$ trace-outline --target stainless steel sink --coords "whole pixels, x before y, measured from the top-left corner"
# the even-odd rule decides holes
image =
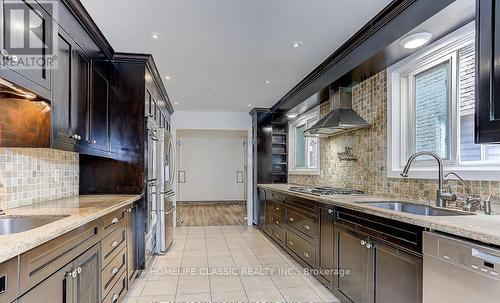
[[[0,235],[4,235],[13,234],[30,230],[50,223],[64,218],[68,216],[0,216]]]
[[[474,215],[474,213],[470,213],[449,209],[436,208],[428,205],[420,204],[413,203],[404,201],[368,201],[366,202],[355,202],[357,203],[370,206],[401,212],[425,216],[453,216],[470,215]]]

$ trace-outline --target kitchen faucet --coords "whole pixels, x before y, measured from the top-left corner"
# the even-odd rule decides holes
[[[417,157],[422,156],[431,156],[437,161],[438,165],[438,188],[436,192],[436,207],[446,207],[446,201],[455,201],[457,197],[455,194],[451,194],[444,191],[443,185],[444,181],[443,162],[439,155],[433,152],[427,151],[420,151],[422,152],[417,152],[410,156],[406,165],[403,170],[401,174],[402,177],[407,178],[408,176],[408,172],[412,163]]]

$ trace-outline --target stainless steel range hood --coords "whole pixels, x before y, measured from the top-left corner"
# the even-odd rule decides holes
[[[371,126],[352,109],[352,97],[351,88],[341,87],[337,87],[331,91],[331,96],[330,101],[333,105],[333,110],[327,114],[311,127],[304,132],[304,135],[310,137],[317,137],[324,138],[343,133],[363,128],[367,128]]]

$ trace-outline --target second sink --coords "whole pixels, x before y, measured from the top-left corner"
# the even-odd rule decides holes
[[[357,202],[355,203],[371,206],[400,212],[413,214],[425,216],[454,216],[469,215],[473,215],[473,213],[468,213],[466,212],[447,209],[438,208],[427,205],[414,203],[403,201],[369,201],[365,202]]]
[[[0,216],[0,235],[4,235],[13,234],[30,230],[56,221],[64,218],[67,216]]]

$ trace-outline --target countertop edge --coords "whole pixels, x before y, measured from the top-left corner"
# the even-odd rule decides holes
[[[315,196],[294,192],[280,188],[279,186],[290,186],[290,185],[281,184],[277,187],[276,184],[258,184],[257,187],[270,190],[289,195],[314,201],[321,203],[345,208],[381,217],[415,225],[426,228],[481,242],[488,244],[500,246],[500,233],[496,234],[480,231],[467,229],[467,226],[454,226],[450,224],[435,222],[439,218],[433,217],[429,217],[397,212],[351,202],[337,200],[333,197],[327,197]],[[402,200],[384,197],[368,196],[360,196],[360,199],[373,200],[373,201],[380,200]],[[472,215],[467,217],[475,218],[485,217],[481,215]],[[453,216],[456,221],[466,216]],[[355,199],[355,196],[349,196],[348,199]],[[500,225],[500,217],[498,223]]]
[[[143,196],[139,194],[140,195],[135,195],[123,201],[119,202],[85,217],[79,219],[64,227],[58,228],[52,232],[45,234],[34,236],[33,241],[29,241],[29,243],[23,242],[18,245],[13,246],[6,249],[0,249],[0,263],[2,263],[18,256],[34,248],[52,240],[84,225],[100,218],[112,212],[137,201]],[[36,228],[32,230],[24,232],[25,233],[36,232]]]

